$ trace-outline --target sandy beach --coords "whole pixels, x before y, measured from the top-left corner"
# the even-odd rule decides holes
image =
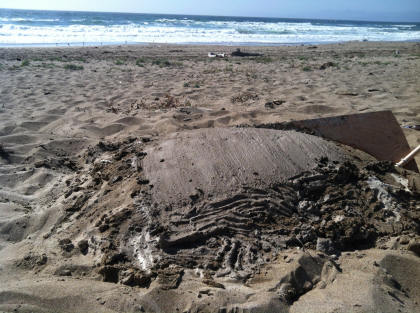
[[[412,150],[420,144],[420,132],[406,126],[420,125],[420,44],[413,42],[349,42],[336,44],[285,46],[208,46],[155,44],[110,46],[0,48],[0,311],[119,312],[415,312],[420,310],[417,288],[420,281],[420,174],[397,169],[362,152],[306,133],[253,128],[258,125],[388,110],[393,112]],[[230,54],[237,49],[260,56],[235,57]],[[222,58],[208,57],[209,52],[226,55]]]

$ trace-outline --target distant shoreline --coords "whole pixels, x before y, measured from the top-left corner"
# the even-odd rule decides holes
[[[265,46],[300,46],[304,45],[306,46],[317,45],[338,44],[342,43],[367,42],[379,43],[396,42],[394,43],[402,42],[400,43],[409,42],[420,42],[420,38],[415,40],[395,41],[371,41],[367,40],[343,41],[321,42],[308,42],[292,43],[294,42],[286,43],[251,43],[247,42],[239,43],[214,42],[204,43],[178,43],[156,42],[151,43],[149,42],[112,42],[100,43],[96,42],[90,43],[79,43],[81,42],[73,43],[49,43],[15,44],[9,44],[11,43],[4,44],[0,43],[0,48],[31,48],[54,47],[80,47],[87,46],[85,47],[104,46],[120,46],[125,45],[129,46],[154,45],[171,45],[178,46],[182,45],[193,46],[258,46],[262,47]]]

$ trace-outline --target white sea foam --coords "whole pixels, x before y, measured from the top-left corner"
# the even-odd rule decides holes
[[[318,27],[312,27],[305,25],[261,25],[257,28],[244,25],[235,25],[236,27],[215,28],[210,29],[174,27],[170,26],[162,27],[143,25],[120,25],[109,27],[98,25],[73,25],[65,27],[33,27],[10,25],[4,25],[0,37],[0,43],[30,43],[95,42],[113,42],[117,41],[142,42],[194,43],[288,43],[311,42],[328,42],[358,40],[367,39],[373,41],[385,41],[412,40],[420,37],[418,33],[392,33],[387,30],[374,30],[367,28],[342,28],[338,27],[332,30],[322,26]]]
[[[89,43],[138,42],[149,43],[153,42],[182,43],[212,43],[235,44],[245,43],[256,44],[311,43],[336,42],[357,40],[384,41],[403,41],[420,39],[420,27],[414,24],[354,22],[334,21],[310,21],[271,19],[248,19],[234,18],[165,16],[151,15],[104,15],[100,13],[63,13],[58,12],[54,14],[46,11],[38,16],[27,15],[20,17],[2,16],[0,11],[0,44],[43,44],[91,42]]]

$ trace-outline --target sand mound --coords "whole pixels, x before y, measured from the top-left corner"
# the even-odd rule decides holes
[[[172,134],[145,150],[147,154],[142,163],[145,176],[154,187],[151,191],[154,201],[163,205],[178,205],[182,203],[189,203],[202,198],[225,199],[231,194],[236,194],[241,187],[250,188],[264,188],[272,184],[282,182],[310,170],[322,159],[334,162],[344,161],[348,157],[347,153],[334,144],[313,136],[291,131],[280,131],[250,128],[217,128],[199,130]]]
[[[293,216],[300,201],[304,201],[306,192],[316,192],[326,187],[324,182],[328,177],[327,172],[336,168],[332,164],[342,163],[351,158],[350,154],[335,144],[310,135],[291,131],[282,131],[248,128],[221,128],[199,130],[173,134],[168,136],[144,150],[145,156],[142,163],[144,178],[150,189],[150,209],[143,208],[145,214],[150,215],[150,226],[160,224],[163,231],[156,240],[164,255],[163,259],[176,255],[170,263],[184,262],[212,268],[221,266],[219,275],[226,275],[232,273],[233,269],[244,270],[258,259],[263,263],[264,255],[261,248],[269,253],[274,247],[281,250],[287,246],[286,242],[290,239],[291,226],[295,224]],[[147,232],[135,239],[143,242],[149,236]],[[139,255],[148,255],[150,250],[140,249]],[[304,185],[306,190],[299,190],[298,185]],[[142,259],[142,265],[146,267],[146,263]],[[308,211],[312,205],[308,202]]]

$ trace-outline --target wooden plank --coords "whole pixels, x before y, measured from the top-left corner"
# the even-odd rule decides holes
[[[324,118],[295,121],[288,123],[297,127],[302,127],[310,129],[317,135],[352,147],[363,151],[371,155],[380,160],[385,160],[397,163],[408,154],[411,152],[409,145],[403,132],[395,117],[391,111],[380,111],[378,112],[373,112]],[[404,168],[417,172],[419,172],[417,165],[413,158]]]

